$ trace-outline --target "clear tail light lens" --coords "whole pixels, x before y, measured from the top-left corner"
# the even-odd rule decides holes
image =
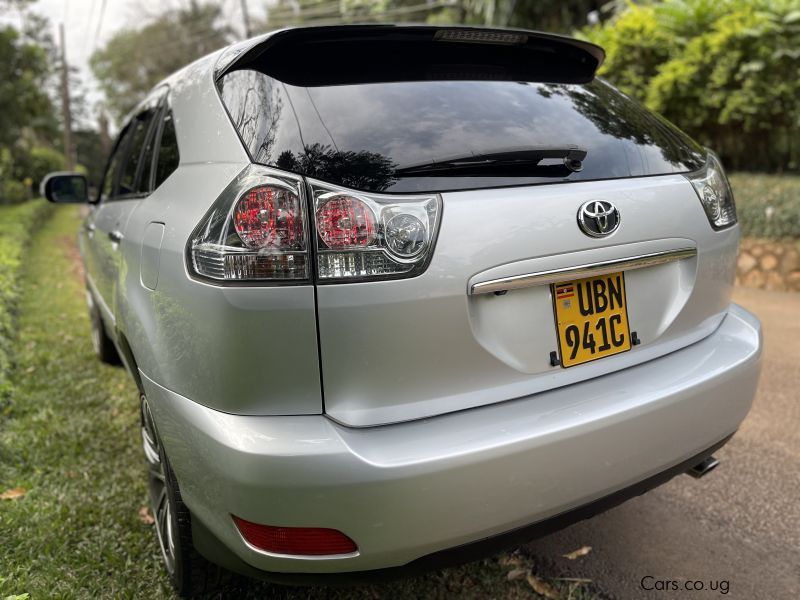
[[[239,177],[224,191],[196,230],[190,243],[191,265],[197,274],[214,280],[227,281],[285,281],[308,280],[309,274],[308,243],[305,188],[302,179],[255,166]]]
[[[431,258],[441,211],[440,198],[436,195],[402,196],[361,193],[320,182],[310,181],[313,209],[315,214],[317,275],[321,282],[363,281],[416,276],[423,271]]]
[[[687,176],[695,189],[711,225],[716,229],[722,229],[734,225],[737,221],[736,208],[731,188],[718,157],[709,150],[705,166],[700,170]]]

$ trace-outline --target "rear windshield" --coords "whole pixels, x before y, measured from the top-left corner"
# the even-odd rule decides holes
[[[404,77],[394,81],[369,82],[330,84],[331,72],[325,74],[324,85],[278,76],[273,68],[244,68],[226,73],[219,81],[220,94],[253,161],[348,187],[375,192],[427,192],[647,176],[697,170],[704,162],[704,153],[698,145],[671,124],[649,112],[600,79],[585,84],[514,80],[499,76],[442,73],[417,82]],[[542,159],[511,163],[492,159],[530,148],[539,150]],[[586,153],[578,168],[566,168],[558,150],[578,148]],[[546,152],[555,149],[555,157]]]

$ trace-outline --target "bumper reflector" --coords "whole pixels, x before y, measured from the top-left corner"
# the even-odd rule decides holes
[[[233,520],[244,539],[252,546],[260,550],[276,554],[317,556],[351,554],[357,551],[357,546],[350,538],[338,530],[325,528],[287,527],[282,527],[258,524],[245,520],[233,515]]]

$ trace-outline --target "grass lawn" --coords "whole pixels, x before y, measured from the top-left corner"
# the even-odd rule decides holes
[[[75,207],[61,207],[37,233],[27,256],[20,304],[19,333],[13,344],[18,362],[12,378],[14,389],[10,404],[0,414],[0,493],[22,487],[17,498],[0,500],[0,598],[17,595],[27,598],[136,598],[173,597],[160,565],[160,557],[153,527],[140,519],[139,512],[146,502],[145,478],[138,426],[138,401],[134,385],[124,370],[99,363],[92,351],[75,235],[80,221]],[[358,599],[362,598],[537,598],[525,575],[526,568],[540,574],[550,571],[550,565],[526,555],[503,555],[472,564],[390,584],[360,588],[284,588],[233,578],[214,597]],[[583,584],[542,577],[557,589],[559,597],[576,600],[596,597],[592,587]],[[522,577],[509,582],[506,575],[515,568]]]
[[[7,401],[10,394],[9,372],[12,365],[14,321],[14,313],[19,293],[19,273],[22,265],[24,252],[35,224],[46,219],[50,208],[44,200],[35,200],[20,204],[0,206],[0,412]]]

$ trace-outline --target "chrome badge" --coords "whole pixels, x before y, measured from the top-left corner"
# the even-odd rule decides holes
[[[582,231],[589,236],[598,238],[607,236],[614,232],[618,227],[620,223],[620,218],[619,211],[611,202],[602,200],[591,200],[580,206],[578,213],[578,222]]]

